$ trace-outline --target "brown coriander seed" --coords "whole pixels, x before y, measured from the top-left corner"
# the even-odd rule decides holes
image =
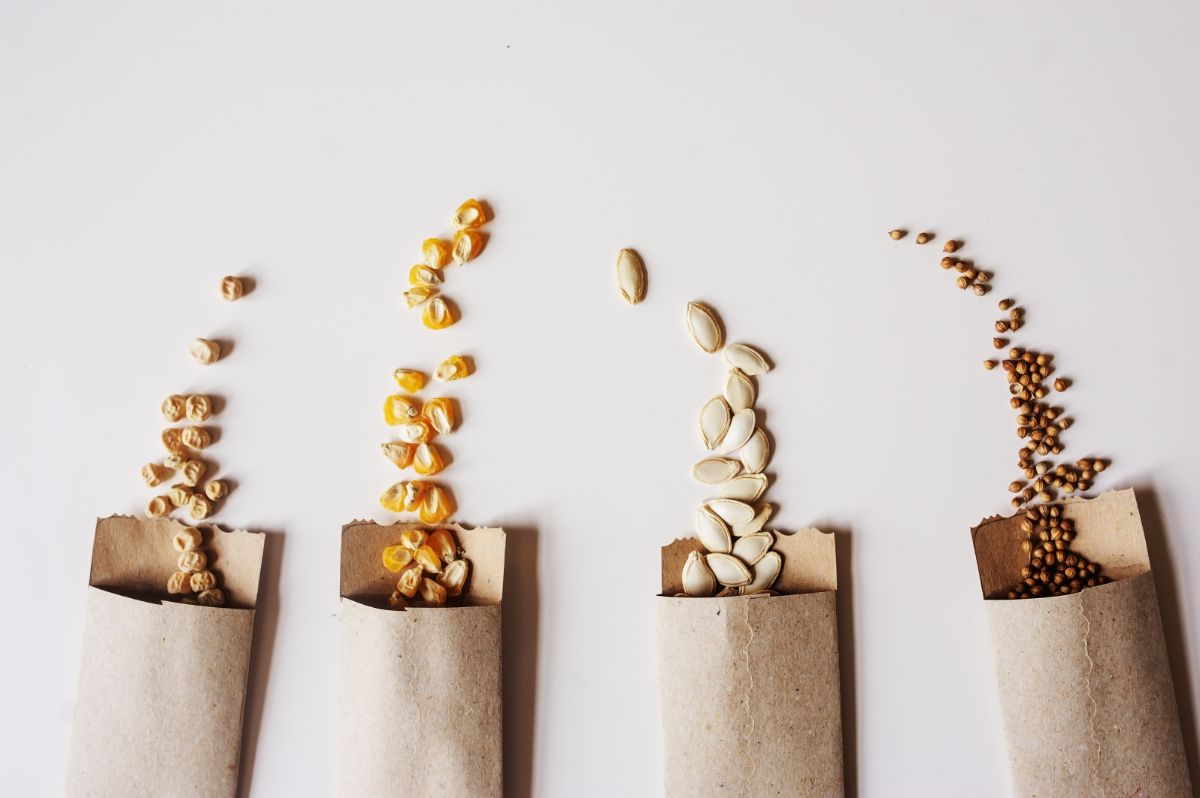
[[[988,293],[989,287],[986,285],[981,283],[977,283],[972,286],[973,293],[978,296],[983,296]]]
[[[1055,379],[1053,385],[1055,390],[1061,392],[1066,390],[1068,386],[1068,382],[1064,379],[1060,377]]]
[[[995,337],[993,340],[993,347],[996,349],[1003,349],[1008,343],[1007,339],[999,337]]]
[[[962,241],[951,239],[946,242],[943,247],[943,251],[947,253],[954,253],[962,246]]]
[[[970,285],[969,279],[964,276],[959,276],[956,280],[956,284],[958,288],[963,290],[967,289]]]
[[[934,239],[934,233],[927,231],[919,233],[916,237],[915,240],[918,245],[923,245]]]
[[[889,231],[888,236],[893,240],[899,240],[903,238],[907,235],[907,230],[897,228]]]
[[[983,360],[983,367],[989,371],[994,369],[997,365],[997,360]]]
[[[1001,311],[1008,310],[1016,303],[1010,298],[1006,298],[999,301],[998,306]]]
[[[950,257],[945,257],[940,260],[940,265],[942,269],[951,269],[955,264],[955,259]]]
[[[1001,333],[1007,332],[1009,329],[1009,323],[1004,320],[999,320],[995,322],[995,328],[996,332]]]

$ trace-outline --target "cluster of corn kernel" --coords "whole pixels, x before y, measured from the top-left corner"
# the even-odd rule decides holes
[[[416,395],[427,385],[424,372],[400,367],[394,371],[393,377],[403,392],[387,396],[383,407],[384,421],[395,429],[398,439],[381,443],[381,452],[400,469],[412,468],[420,477],[434,476],[445,468],[447,458],[434,439],[452,433],[458,425],[457,403],[452,397],[439,396],[423,402]],[[393,483],[380,498],[381,505],[392,512],[416,512],[424,524],[441,524],[454,512],[454,504],[447,487],[424,480],[409,480]],[[450,355],[433,372],[434,381],[448,382],[466,378],[472,371],[472,362],[460,355]]]
[[[722,456],[704,458],[693,466],[693,477],[703,484],[717,487],[717,496],[702,503],[697,511],[695,536],[707,553],[691,552],[683,566],[682,583],[686,595],[698,597],[747,595],[769,591],[782,569],[782,556],[774,550],[775,536],[763,528],[774,510],[771,504],[759,501],[770,483],[764,472],[770,454],[768,437],[758,421],[754,406],[758,394],[754,378],[771,370],[770,364],[759,351],[742,343],[723,346],[724,330],[713,309],[694,301],[687,306],[687,325],[693,341],[707,354],[722,351],[727,371],[723,394],[710,399],[700,411],[700,436],[706,448]]]
[[[224,606],[226,602],[225,592],[218,586],[217,577],[210,568],[211,564],[208,556],[202,548],[203,542],[202,532],[197,528],[185,526],[173,537],[173,547],[179,554],[177,571],[168,578],[167,591],[170,595],[181,596],[182,602],[210,606]]]
[[[428,329],[439,330],[448,327],[457,320],[456,308],[437,288],[444,282],[444,267],[451,261],[460,266],[476,258],[485,245],[481,228],[488,220],[487,211],[477,199],[469,199],[459,206],[452,219],[455,231],[450,242],[437,238],[426,239],[421,246],[422,262],[411,267],[408,281],[413,286],[404,293],[407,308],[423,307],[422,322]]]
[[[164,419],[173,425],[185,419],[193,424],[184,427],[170,426],[162,432],[161,439],[167,453],[163,459],[146,463],[141,470],[142,479],[148,487],[156,488],[162,485],[174,475],[178,479],[165,494],[156,495],[147,503],[146,516],[153,518],[165,517],[175,510],[185,511],[193,520],[204,520],[214,511],[215,504],[226,496],[229,490],[228,482],[218,479],[209,479],[201,486],[209,467],[199,454],[211,444],[212,434],[209,428],[200,425],[212,416],[212,400],[207,395],[195,394],[187,396],[172,394],[163,401],[161,408]]]
[[[396,587],[388,599],[388,606],[394,609],[403,609],[419,596],[425,607],[443,607],[449,599],[462,596],[469,573],[469,562],[464,558],[451,532],[446,529],[437,529],[429,533],[413,527],[401,531],[399,544],[386,547],[382,552],[382,564],[389,572],[399,575]]]

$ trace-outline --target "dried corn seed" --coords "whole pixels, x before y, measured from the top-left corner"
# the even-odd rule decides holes
[[[736,537],[741,537],[759,532],[764,528],[766,523],[773,513],[774,507],[768,503],[763,503],[753,508],[754,516],[750,521],[743,523],[735,523],[731,525],[731,532]]]
[[[219,588],[211,588],[197,593],[196,599],[201,606],[225,606],[226,602],[226,597],[224,591]]]
[[[452,218],[452,223],[456,229],[471,228],[477,228],[483,225],[487,220],[486,212],[480,202],[472,198],[463,202],[456,210]]]
[[[765,554],[769,551],[774,543],[774,536],[769,532],[760,532],[739,538],[734,545],[732,553],[749,566],[753,566],[760,561]]]
[[[146,514],[148,518],[160,518],[168,514],[173,509],[168,496],[155,496],[147,503]]]
[[[396,426],[410,421],[420,416],[420,406],[418,401],[411,397],[400,394],[386,396],[383,407],[384,419],[389,426]]]
[[[164,419],[170,422],[177,422],[181,420],[185,412],[185,397],[178,395],[169,395],[163,402],[161,406],[161,411]]]
[[[454,262],[460,266],[476,258],[483,248],[483,239],[481,234],[471,229],[461,229],[456,231],[453,237],[452,257]]]
[[[437,397],[426,403],[422,410],[422,415],[436,433],[443,435],[451,433],[456,426],[456,415],[453,401],[445,397]]]
[[[416,286],[406,291],[403,294],[407,307],[411,309],[416,307],[434,298],[437,294],[437,289],[427,286]]]
[[[749,474],[756,474],[762,472],[768,463],[770,452],[770,444],[764,429],[757,428],[742,447],[739,456],[744,470]]]
[[[408,277],[410,285],[421,287],[431,287],[443,283],[443,278],[441,272],[431,268],[424,264],[416,264],[410,268]]]
[[[739,369],[748,376],[758,376],[771,370],[771,366],[763,354],[754,348],[744,344],[732,344],[724,348],[723,356],[729,366]]]
[[[732,452],[742,447],[750,438],[755,431],[756,419],[756,414],[753,408],[747,408],[733,414],[725,433],[717,443],[717,450],[723,453]]]
[[[207,497],[214,502],[219,500],[228,495],[229,489],[228,483],[222,480],[211,480],[204,486],[204,492]]]
[[[749,504],[738,500],[721,498],[717,498],[708,501],[705,506],[728,524],[732,525],[748,523],[754,519],[755,509]]]
[[[416,549],[412,554],[412,559],[422,566],[426,573],[436,574],[441,572],[441,562],[440,558],[433,548],[428,545],[424,545]]]
[[[385,456],[401,469],[406,468],[411,464],[415,450],[415,445],[396,442],[386,442],[381,445],[381,450]]]
[[[616,264],[616,274],[618,289],[624,299],[630,304],[637,304],[644,299],[646,290],[646,272],[643,261],[633,249],[621,249],[618,254]]]
[[[471,364],[465,357],[456,354],[448,357],[439,364],[434,373],[434,379],[440,382],[446,382],[465,378],[471,374]]]
[[[402,544],[384,547],[381,556],[383,566],[390,572],[397,573],[401,571],[413,558],[413,552],[408,546]]]
[[[197,528],[184,526],[173,537],[172,542],[175,549],[180,552],[186,552],[194,549],[202,545],[202,533]]]
[[[443,298],[439,296],[431,299],[424,309],[422,315],[422,324],[430,330],[441,330],[453,324],[455,320],[454,314]]]
[[[465,586],[469,571],[469,562],[464,559],[458,559],[449,563],[438,578],[439,583],[443,586],[449,596],[456,597],[460,596]]]
[[[200,450],[207,448],[211,443],[211,435],[207,428],[192,426],[183,429],[181,438],[184,445],[191,449]]]
[[[742,595],[749,595],[767,590],[773,585],[782,569],[782,557],[777,551],[768,551],[753,567],[753,578],[749,583],[742,587]]]
[[[181,508],[188,505],[193,492],[189,486],[182,484],[175,484],[169,489],[167,496],[173,507],[177,508]]]
[[[211,571],[204,570],[191,574],[190,581],[191,590],[196,593],[200,593],[204,591],[212,589],[216,587],[216,577]]]
[[[401,545],[413,552],[426,544],[428,535],[424,530],[414,527],[410,527],[403,530],[400,535]]]
[[[703,505],[697,509],[696,520],[696,531],[695,535],[698,541],[710,552],[730,552],[732,545],[731,535],[727,525],[720,517]]]
[[[423,577],[423,570],[419,564],[415,562],[410,562],[401,572],[396,587],[396,591],[409,598],[413,598],[417,593]]]
[[[428,440],[432,437],[432,430],[428,422],[423,418],[415,418],[417,419],[402,423],[397,428],[397,434],[401,441],[405,443],[414,444],[422,443]]]
[[[244,286],[242,280],[235,276],[226,276],[221,280],[220,287],[220,293],[223,299],[232,302],[242,298],[244,291]]]
[[[404,501],[407,482],[397,482],[385,490],[379,500],[381,505],[386,509],[393,512],[405,512]]]
[[[180,572],[191,574],[205,570],[207,563],[207,556],[201,549],[194,548],[184,552],[179,556],[177,566]]]
[[[212,512],[212,502],[205,496],[198,494],[193,494],[190,498],[188,508],[189,515],[194,519],[201,520],[207,517]]]
[[[726,587],[737,587],[751,583],[753,575],[749,568],[739,559],[731,554],[725,553],[711,553],[705,556],[705,560],[719,584]]]
[[[430,483],[419,480],[413,480],[403,484],[403,510],[410,512],[415,512],[419,510],[422,505],[426,491],[428,490]]]
[[[187,397],[185,404],[185,413],[188,418],[195,422],[202,422],[206,420],[210,417],[212,410],[211,401],[208,396],[200,394],[195,394]]]
[[[894,229],[888,232],[889,237],[893,240],[899,240],[903,238],[907,235],[907,231],[902,229]]]
[[[182,437],[182,431],[177,428],[168,428],[162,432],[161,438],[164,446],[169,453],[174,454],[182,454],[184,451],[184,445]]]
[[[450,252],[449,245],[443,240],[436,238],[429,238],[422,243],[421,248],[423,260],[425,265],[434,270],[440,269],[448,263]]]
[[[961,241],[953,239],[946,241],[943,247],[943,252],[948,253],[955,253],[961,246]]]
[[[190,487],[195,487],[201,480],[207,468],[203,461],[194,459],[190,459],[182,463],[179,468],[181,480],[184,484]]]
[[[704,484],[715,485],[723,483],[737,475],[741,469],[741,465],[737,461],[725,458],[707,458],[698,462],[693,466],[692,473],[696,480]]]
[[[714,353],[721,347],[723,340],[723,332],[721,324],[713,310],[702,303],[694,301],[688,303],[686,310],[686,321],[689,332],[694,342],[704,351],[708,353]]]
[[[447,491],[438,485],[430,485],[424,494],[419,512],[419,516],[423,523],[434,525],[443,523],[450,517],[455,509],[454,504]]]
[[[141,476],[143,480],[148,487],[154,487],[159,485],[170,474],[169,470],[154,463],[146,463],[141,470]]]
[[[172,595],[186,594],[191,592],[190,581],[191,573],[175,572],[168,578],[167,585],[167,592]]]
[[[189,352],[192,358],[198,363],[204,365],[209,365],[219,360],[221,352],[220,346],[217,342],[201,338],[196,338],[189,345]]]
[[[682,582],[684,590],[689,596],[698,597],[704,597],[711,596],[716,587],[716,578],[701,552],[694,551],[689,553],[682,570]]]
[[[717,396],[705,403],[700,412],[699,425],[702,441],[707,449],[714,449],[719,441],[724,437],[729,428],[732,418],[732,413],[730,407],[723,397]]]
[[[446,603],[447,597],[447,592],[446,588],[433,579],[423,578],[420,584],[420,593],[423,600],[430,606],[437,607],[442,606]]]
[[[718,496],[722,498],[731,498],[749,502],[757,501],[768,487],[768,478],[760,472],[738,476],[720,486],[718,490]]]
[[[917,244],[923,245],[932,240],[935,236],[932,232],[926,231],[918,234],[915,239]]]
[[[725,385],[724,396],[730,407],[734,412],[753,407],[756,399],[756,388],[753,380],[737,368],[729,369]]]
[[[401,389],[409,393],[415,393],[419,391],[424,387],[426,380],[424,373],[417,370],[398,368],[393,373],[393,377]]]
[[[387,604],[390,609],[397,610],[407,609],[407,601],[401,593],[397,591],[393,591],[390,595],[387,601]]]
[[[458,559],[458,549],[453,537],[449,530],[443,529],[438,529],[429,535],[427,543],[434,551],[443,562],[449,563]]]
[[[414,452],[412,465],[415,471],[421,476],[431,476],[441,471],[444,467],[444,460],[441,452],[436,445],[428,442],[423,442],[416,445]]]

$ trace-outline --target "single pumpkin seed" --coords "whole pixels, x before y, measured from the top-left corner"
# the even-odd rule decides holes
[[[769,503],[762,503],[754,508],[754,516],[749,522],[743,523],[736,523],[731,525],[731,532],[736,537],[740,537],[756,533],[761,531],[773,513],[774,507]]]
[[[629,304],[637,304],[643,300],[646,292],[646,274],[644,264],[636,252],[631,249],[622,249],[618,254],[616,265],[617,282],[620,293]]]
[[[725,362],[731,367],[739,369],[748,376],[755,376],[763,374],[771,370],[771,366],[759,351],[745,344],[731,344],[725,348],[724,353]]]
[[[741,587],[743,596],[765,591],[770,588],[778,577],[782,567],[782,557],[777,551],[768,551],[753,567],[753,579]]]
[[[738,587],[751,583],[753,575],[750,569],[739,559],[730,554],[724,553],[709,553],[705,558],[707,564],[718,583],[726,587]]]
[[[718,495],[723,498],[731,498],[749,502],[757,501],[768,487],[768,478],[762,474],[747,474],[733,478],[720,486]]]
[[[752,474],[761,472],[765,467],[769,459],[770,447],[765,431],[760,428],[755,430],[748,440],[743,446],[739,454],[742,465],[746,472]]]
[[[724,396],[734,412],[753,407],[756,399],[756,388],[753,380],[737,368],[729,369],[724,391]]]
[[[698,481],[705,484],[714,485],[723,483],[736,476],[741,469],[741,465],[737,461],[725,458],[706,458],[696,463],[692,470],[693,477]]]
[[[756,415],[753,408],[746,408],[733,414],[724,434],[717,443],[717,449],[724,453],[731,452],[740,448],[749,440],[755,429]]]
[[[710,552],[727,553],[731,551],[732,543],[729,527],[720,517],[703,505],[697,510],[696,523],[696,537],[703,546]]]
[[[716,587],[715,575],[700,552],[692,551],[688,556],[682,570],[682,582],[685,593],[690,596],[697,597],[711,596]]]
[[[753,566],[759,562],[770,550],[774,542],[774,536],[769,532],[760,532],[739,538],[733,548],[732,553],[748,565]]]
[[[724,437],[730,425],[732,414],[730,409],[724,398],[719,396],[711,398],[703,407],[700,414],[700,430],[702,439],[707,449],[714,449],[719,441]]]
[[[706,352],[712,353],[720,349],[723,339],[722,328],[714,312],[704,304],[697,302],[690,302],[687,307],[686,319],[689,332],[692,338],[699,347]]]
[[[738,500],[723,498],[717,498],[708,501],[705,506],[728,524],[732,525],[741,524],[746,524],[753,520],[755,515],[755,509],[749,504]]]

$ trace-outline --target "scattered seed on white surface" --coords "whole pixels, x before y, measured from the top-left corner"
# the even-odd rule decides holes
[[[748,376],[758,376],[771,370],[771,366],[759,351],[745,344],[731,344],[725,348],[724,353],[725,362],[731,367],[739,369]]]
[[[692,473],[694,478],[701,483],[711,485],[717,485],[725,482],[737,475],[741,469],[741,464],[737,461],[726,458],[707,458],[698,462],[693,466]]]
[[[754,507],[744,502],[732,499],[718,498],[707,501],[706,506],[719,517],[728,524],[746,524],[753,520],[755,513]]]
[[[723,341],[723,335],[721,325],[714,312],[704,304],[697,302],[691,302],[687,304],[686,319],[689,332],[692,338],[699,347],[706,352],[711,353],[715,352],[720,348]]]
[[[758,427],[743,446],[739,454],[743,468],[748,473],[752,474],[761,472],[767,465],[770,453],[770,447],[768,439],[764,430]]]
[[[710,552],[727,553],[731,551],[732,541],[728,526],[720,517],[706,507],[702,506],[697,510],[696,521],[696,536],[700,543]]]
[[[732,410],[737,411],[753,407],[756,399],[756,388],[753,380],[739,369],[734,368],[729,370],[725,386],[724,395]]]
[[[717,449],[723,453],[731,452],[740,448],[749,440],[755,429],[756,415],[753,408],[747,408],[733,414],[726,431],[717,444]]]
[[[644,298],[646,290],[646,272],[643,262],[636,252],[631,249],[621,249],[617,256],[616,269],[617,285],[622,296],[629,304],[638,304]]]
[[[761,474],[746,474],[734,478],[720,485],[718,495],[722,498],[730,498],[748,502],[753,502],[758,500],[768,487],[768,478]]]
[[[723,397],[718,396],[709,400],[702,408],[699,422],[702,441],[707,449],[714,449],[719,441],[725,436],[732,418],[731,410]]]
[[[715,576],[701,553],[693,551],[688,556],[682,570],[682,581],[684,590],[688,595],[696,597],[711,596],[716,587],[716,581]]]

